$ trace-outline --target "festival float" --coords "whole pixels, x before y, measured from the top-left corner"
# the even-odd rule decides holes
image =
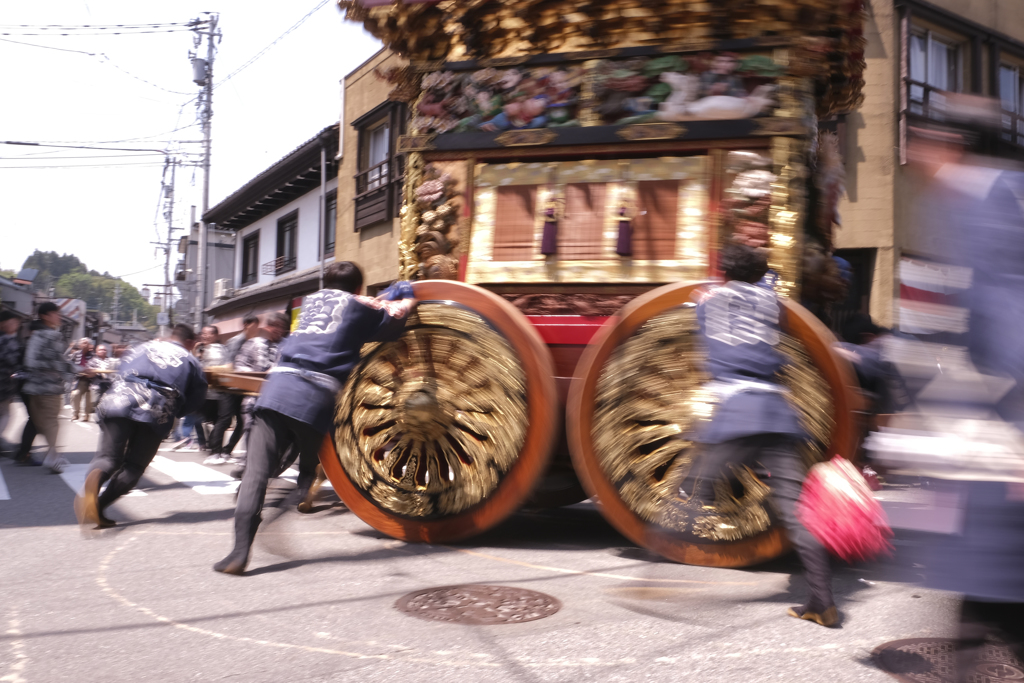
[[[863,73],[862,0],[467,0],[415,1],[339,0],[344,12],[409,63],[378,75],[394,85],[389,98],[406,103],[410,118],[397,147],[404,156],[404,195],[398,262],[420,302],[400,341],[369,346],[338,397],[335,438],[326,440],[321,459],[329,479],[351,512],[381,532],[409,541],[446,542],[484,532],[523,506],[559,506],[593,498],[608,521],[634,541],[677,562],[736,567],[771,559],[788,547],[760,482],[749,470],[718,486],[714,505],[690,506],[677,493],[696,455],[687,435],[714,412],[695,317],[695,300],[716,278],[715,253],[731,238],[770,249],[770,282],[787,306],[785,383],[811,437],[802,448],[808,464],[857,451],[852,370],[831,352],[832,334],[808,309],[824,307],[841,287],[831,256],[835,206],[842,192],[842,164],[835,135],[819,131],[820,122],[859,105]]]

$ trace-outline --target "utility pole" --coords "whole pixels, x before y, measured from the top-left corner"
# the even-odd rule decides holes
[[[166,202],[164,216],[167,221],[167,235],[166,240],[152,243],[165,251],[165,276],[164,283],[160,285],[153,285],[162,288],[161,301],[161,309],[159,334],[163,338],[167,333],[167,326],[170,320],[169,311],[172,302],[170,274],[170,259],[173,242],[173,231],[180,229],[173,226],[174,196],[176,172],[176,168],[179,162],[176,158],[168,157],[165,162],[165,179],[167,167],[171,171],[169,183],[163,181],[163,193]]]
[[[167,239],[165,249],[165,279],[164,294],[162,304],[162,310],[167,314],[171,299],[170,265],[171,249],[173,242],[173,216],[175,183],[177,160],[171,159],[171,180],[166,192],[168,206],[165,215],[167,222]],[[160,333],[161,337],[167,337],[166,325],[161,325]]]
[[[119,311],[120,281],[115,281],[115,286],[112,315],[112,325],[116,330],[118,319]]]
[[[220,39],[221,35],[218,29],[219,14],[207,12],[208,18],[204,20],[195,20],[195,48],[199,47],[205,35],[207,42],[207,50],[206,59],[199,58],[194,52],[192,56],[193,74],[193,81],[202,87],[199,97],[199,107],[203,133],[203,187],[198,250],[198,262],[196,271],[199,287],[196,322],[196,327],[200,329],[204,322],[204,312],[207,289],[208,269],[207,227],[203,218],[209,208],[209,198],[211,151],[211,140],[213,80],[213,67],[215,55],[214,38]]]

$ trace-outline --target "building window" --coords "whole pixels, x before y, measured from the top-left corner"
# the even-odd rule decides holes
[[[390,156],[390,128],[387,121],[383,121],[366,133],[363,154],[365,161],[364,165],[366,176],[366,189],[371,190],[379,188],[388,182],[388,163]]]
[[[355,177],[355,231],[396,217],[401,202],[402,160],[396,153],[396,142],[404,127],[405,109],[400,103],[386,102],[353,122],[353,126],[358,132],[357,173]]]
[[[962,81],[961,46],[957,41],[929,30],[914,30],[909,39],[909,108],[911,113],[940,118],[944,105],[942,91],[957,92],[962,91]]]
[[[256,282],[258,275],[259,241],[259,230],[247,236],[243,240],[241,277],[241,286],[245,286]]]
[[[1019,67],[1001,63],[999,71],[999,95],[1003,112],[1002,118],[1003,134],[1004,139],[1019,145],[1024,145],[1024,81]]]
[[[268,274],[277,275],[294,270],[296,266],[296,250],[298,226],[298,211],[295,211],[278,220],[277,229],[277,258],[266,269]]]
[[[324,258],[333,257],[335,250],[337,206],[337,190],[333,190],[328,192],[325,199],[324,224],[323,228],[324,238]]]

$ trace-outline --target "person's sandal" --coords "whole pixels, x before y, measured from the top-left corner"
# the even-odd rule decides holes
[[[819,613],[812,611],[805,607],[792,607],[787,610],[788,615],[795,618],[812,621],[824,627],[831,627],[837,624],[839,620],[839,616],[837,608],[834,605]]]
[[[102,474],[101,470],[95,469],[87,474],[81,495],[76,497],[74,501],[74,510],[79,524],[83,526],[92,525],[99,526],[101,517],[98,506],[98,497]]]
[[[316,465],[315,479],[309,490],[305,494],[297,506],[298,513],[308,514],[313,511],[313,503],[321,488],[326,479],[326,475],[321,464]]]

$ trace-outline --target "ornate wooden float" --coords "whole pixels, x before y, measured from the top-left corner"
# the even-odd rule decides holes
[[[812,438],[804,446],[808,464],[836,453],[851,457],[858,446],[852,419],[854,376],[846,363],[831,352],[832,333],[796,301],[803,283],[812,294],[826,290],[818,273],[804,272],[803,262],[830,262],[832,213],[841,188],[833,140],[818,135],[819,119],[856,107],[860,97],[863,49],[860,0],[582,2],[565,0],[431,2],[342,0],[340,6],[410,64],[379,75],[396,85],[390,97],[409,109],[407,134],[397,140],[403,166],[377,172],[405,174],[399,265],[421,301],[400,341],[370,346],[339,396],[335,439],[326,443],[320,459],[336,490],[355,514],[382,532],[404,540],[444,542],[481,533],[524,505],[563,505],[594,496],[606,518],[632,540],[677,561],[735,567],[775,557],[786,548],[756,476],[731,485],[709,508],[688,509],[677,493],[696,452],[686,437],[696,423],[713,415],[695,320],[694,301],[717,275],[714,256],[722,242],[735,238],[769,247],[773,285],[788,307],[784,380]]]

